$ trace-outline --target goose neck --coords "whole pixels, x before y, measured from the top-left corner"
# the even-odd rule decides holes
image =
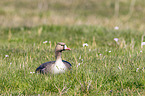
[[[59,59],[60,61],[61,57],[61,52],[57,51],[55,53],[55,57],[57,61]]]

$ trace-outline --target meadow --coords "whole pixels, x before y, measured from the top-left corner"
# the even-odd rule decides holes
[[[144,1],[137,1],[134,3],[128,0],[120,0],[119,12],[116,4],[113,0],[102,1],[100,0],[90,0],[89,3],[85,0],[74,0],[77,2],[62,0],[63,1],[55,0],[43,0],[43,2],[30,0],[6,0],[0,2],[0,47],[0,95],[16,95],[53,96],[61,95],[68,96],[76,95],[93,96],[106,96],[110,95],[112,96],[117,95],[122,96],[126,95],[137,96],[145,96],[145,54],[144,44],[145,40],[144,27],[144,22],[145,18],[144,15],[145,11],[143,9],[145,5]],[[71,51],[66,51],[62,53],[62,59],[69,61],[72,65],[72,70],[65,73],[56,75],[50,74],[44,75],[35,73],[35,69],[41,64],[51,60],[55,60],[54,48],[55,48],[57,42],[65,42],[68,47],[72,49]]]

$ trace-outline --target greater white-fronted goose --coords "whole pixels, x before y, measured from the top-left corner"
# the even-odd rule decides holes
[[[66,61],[61,59],[61,55],[62,51],[68,50],[72,50],[69,48],[68,49],[66,45],[65,44],[65,43],[60,42],[59,44],[58,42],[55,48],[55,55],[56,61],[51,61],[41,64],[36,70],[36,72],[39,72],[43,74],[52,73],[52,74],[63,73],[67,70],[70,70],[71,68],[71,64],[70,63]]]

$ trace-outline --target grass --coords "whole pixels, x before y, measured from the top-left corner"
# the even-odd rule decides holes
[[[1,76],[0,85],[0,95],[11,95],[9,94],[17,95],[73,95],[141,95],[145,95],[145,90],[144,92],[145,84],[145,76],[144,65],[145,59],[144,50],[140,46],[143,33],[138,31],[138,33],[134,30],[117,30],[101,27],[81,25],[82,26],[59,26],[53,25],[49,26],[43,25],[42,26],[32,27],[25,27],[11,28],[9,29],[5,28],[1,28],[0,43],[1,48],[0,61],[0,78]],[[54,50],[56,43],[61,41],[67,43],[65,44],[73,50],[68,52],[63,52],[62,59],[69,61],[72,65],[72,70],[64,74],[54,75],[45,75],[32,73],[39,65],[43,63],[55,59]],[[119,39],[118,44],[112,39],[117,38]],[[88,43],[89,46],[82,47],[84,43]],[[44,44],[42,43],[47,40],[52,42]],[[10,57],[5,57],[6,54]]]
[[[75,95],[104,95],[117,95],[122,96],[126,95],[141,96],[145,96],[145,70],[144,72],[145,64],[145,49],[141,44],[145,39],[144,35],[145,5],[145,1],[143,0],[69,0],[6,0],[1,0],[0,3],[0,70],[0,95],[47,95],[66,95],[70,96]],[[54,75],[50,74],[46,75],[38,74],[33,73],[38,66],[43,63],[51,60],[55,60],[54,51],[57,42],[65,42],[67,46],[71,48],[71,51],[63,52],[62,59],[69,61],[72,65],[72,70],[63,74]],[[83,47],[84,42],[88,44],[88,46]],[[114,38],[118,38],[120,41],[114,41]],[[120,28],[117,30],[113,29],[116,26]],[[43,41],[49,41],[44,44]]]

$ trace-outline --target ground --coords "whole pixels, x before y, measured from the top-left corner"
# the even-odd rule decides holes
[[[145,12],[144,8],[145,4],[145,0],[120,0],[119,2],[114,0],[68,0],[32,0],[5,0],[0,2],[0,72],[0,95],[39,95],[88,95],[136,95],[145,95],[145,73],[144,69],[145,67],[144,42],[144,28],[145,24],[144,22],[145,18],[144,16]],[[54,75],[50,74],[44,75],[34,73],[36,68],[41,64],[55,59],[54,49],[57,42],[65,42],[68,47],[72,49],[71,51],[63,52],[61,57],[65,60],[69,61],[72,65],[72,70],[63,74]]]

